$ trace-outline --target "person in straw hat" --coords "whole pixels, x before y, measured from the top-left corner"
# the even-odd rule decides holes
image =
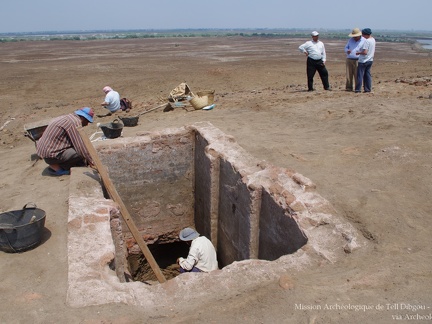
[[[365,40],[360,29],[355,27],[349,35],[350,39],[347,42],[344,50],[346,54],[346,91],[354,91],[355,87],[357,83],[357,79],[358,55],[356,55],[356,52],[359,51]],[[352,83],[354,79],[354,84]]]
[[[180,231],[179,236],[180,240],[185,241],[189,246],[190,244],[190,249],[187,258],[183,258],[181,257],[177,259],[177,263],[179,264],[181,273],[188,272],[209,272],[218,269],[218,265],[216,253],[215,249],[211,241],[204,236],[200,236],[200,235],[194,228],[187,227]]]

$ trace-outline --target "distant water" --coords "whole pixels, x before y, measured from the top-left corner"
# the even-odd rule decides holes
[[[428,49],[432,49],[432,39],[417,39],[417,43],[418,41],[422,46],[423,48]]]

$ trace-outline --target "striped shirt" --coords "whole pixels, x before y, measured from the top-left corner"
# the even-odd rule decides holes
[[[42,158],[56,158],[66,150],[73,147],[77,153],[89,162],[93,161],[92,160],[77,129],[82,126],[81,118],[74,113],[55,118],[51,121],[41,137],[37,142],[37,154]]]

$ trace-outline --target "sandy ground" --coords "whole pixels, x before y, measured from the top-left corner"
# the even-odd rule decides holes
[[[25,42],[0,44],[0,132],[1,212],[19,209],[28,202],[34,202],[47,213],[43,244],[32,250],[20,254],[0,253],[0,323],[201,323],[391,323],[398,318],[417,321],[429,320],[432,312],[431,203],[432,55],[404,44],[378,43],[373,69],[373,94],[353,94],[345,91],[344,42],[325,40],[332,92],[323,91],[317,75],[315,93],[306,92],[305,58],[296,48],[307,39],[182,38],[78,42]],[[316,183],[318,192],[332,203],[339,214],[351,221],[371,243],[369,248],[355,251],[339,262],[291,274],[292,289],[282,289],[277,282],[228,298],[222,290],[212,304],[193,304],[183,311],[158,306],[150,313],[133,306],[115,304],[75,309],[66,304],[67,280],[67,248],[68,176],[55,178],[44,175],[45,163],[41,161],[34,163],[35,144],[24,136],[24,124],[62,115],[84,106],[92,106],[98,114],[105,112],[99,105],[103,99],[102,86],[109,85],[133,101],[134,107],[130,115],[158,106],[165,101],[170,91],[182,81],[187,81],[192,90],[216,90],[216,108],[210,111],[193,111],[180,108],[167,112],[158,109],[140,116],[138,127],[125,128],[123,136],[133,136],[136,132],[183,125],[198,121],[209,121],[226,133],[234,136],[239,144],[259,159],[298,171]],[[85,129],[89,136],[97,130],[94,123]],[[105,117],[95,122],[110,122],[114,117]]]

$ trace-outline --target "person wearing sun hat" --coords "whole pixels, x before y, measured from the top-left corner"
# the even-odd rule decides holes
[[[308,91],[314,91],[313,84],[313,78],[317,70],[318,72],[325,90],[331,90],[329,83],[329,77],[328,72],[325,65],[326,61],[326,53],[324,43],[318,40],[319,34],[316,30],[311,33],[312,40],[308,41],[303,44],[299,46],[299,50],[307,56],[307,75]]]
[[[362,35],[360,28],[354,28],[350,34],[348,35],[350,38],[346,44],[344,50],[346,54],[346,91],[353,91],[357,82],[357,77],[358,55],[355,54],[361,47],[366,39]]]
[[[355,90],[356,94],[361,92],[362,82],[363,84],[364,92],[369,94],[372,90],[372,80],[371,69],[374,59],[376,43],[375,39],[371,36],[373,31],[369,28],[363,28],[362,31],[362,35],[365,39],[363,44],[356,53],[359,57],[358,61],[357,78],[357,82]]]
[[[94,112],[90,107],[86,107],[76,110],[72,113],[55,118],[50,122],[41,137],[36,143],[38,156],[43,159],[48,165],[47,171],[50,175],[59,176],[70,174],[70,168],[76,166],[81,166],[94,165],[91,157],[78,131],[78,128],[84,127],[93,122]]]
[[[186,259],[181,257],[177,259],[177,263],[179,264],[181,273],[188,272],[209,272],[218,269],[218,265],[216,253],[215,249],[211,241],[204,236],[200,236],[200,235],[194,228],[187,227],[180,231],[179,236],[180,240],[184,241],[190,245],[189,253]]]

